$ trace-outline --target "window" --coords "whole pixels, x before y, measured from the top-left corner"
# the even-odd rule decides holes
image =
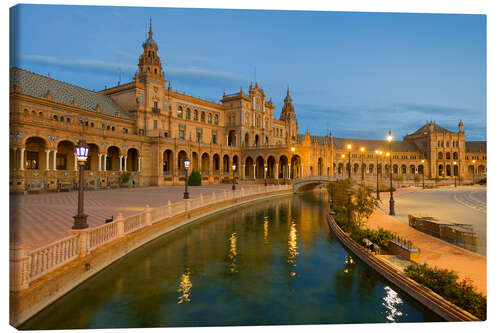
[[[185,140],[185,125],[179,125],[179,138]]]
[[[59,170],[66,170],[67,166],[67,158],[66,154],[58,153],[57,152],[56,159],[56,169]]]
[[[111,129],[113,130],[111,131],[115,131],[115,127],[113,125]]]
[[[197,128],[196,131],[196,142],[201,143],[202,141],[202,130],[201,128]],[[203,113],[202,114],[203,116]]]
[[[164,132],[164,137],[167,138],[169,137],[168,132]]]
[[[60,116],[60,121],[63,122],[64,122],[64,117],[62,116]]]
[[[157,120],[153,120],[153,128],[156,129],[157,129]]]
[[[217,144],[217,132],[216,130],[212,130],[212,144]]]
[[[198,118],[198,110],[194,110],[193,120],[196,120],[197,122]]]
[[[144,104],[144,94],[140,94],[140,104]]]
[[[158,112],[160,111],[158,107],[158,101],[154,101],[153,112]]]
[[[186,117],[185,118],[189,120],[191,117],[191,110],[188,108],[186,111]]]
[[[70,118],[66,118],[67,123],[70,123],[71,121],[71,119]]]
[[[205,113],[203,110],[201,113],[201,120],[200,118],[201,122],[205,122]]]
[[[165,97],[164,104],[164,110],[167,110],[167,100]]]
[[[107,130],[110,130],[110,126],[108,124],[106,127]]]
[[[26,168],[27,169],[39,169],[39,156],[38,152],[35,152],[27,151]]]
[[[128,133],[128,129],[127,128],[123,128],[123,133],[126,133],[124,134]]]
[[[178,118],[182,118],[183,116],[183,111],[181,106],[179,106],[178,109],[177,114]]]
[[[214,115],[214,123],[217,125],[219,123],[218,119],[218,115],[216,115],[218,114]]]
[[[211,124],[212,122],[212,115],[210,112],[208,115],[208,124]]]
[[[94,123],[92,122],[90,123],[91,127],[94,127]]]

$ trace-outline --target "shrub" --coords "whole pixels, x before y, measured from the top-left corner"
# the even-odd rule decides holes
[[[120,175],[120,181],[123,183],[128,183],[130,181],[131,175],[129,172],[125,172]]]
[[[483,178],[478,181],[475,183],[482,185],[486,185],[487,181],[486,178]]]
[[[200,172],[195,170],[193,171],[192,171],[188,179],[188,182],[189,186],[201,186],[202,182],[202,177]]]
[[[426,265],[428,264],[418,265],[413,264],[408,266],[405,270],[406,275],[437,293],[449,301],[469,312],[482,320],[486,320],[486,298],[475,290],[471,280],[465,279],[458,281],[458,276],[455,271],[444,269],[431,268]]]

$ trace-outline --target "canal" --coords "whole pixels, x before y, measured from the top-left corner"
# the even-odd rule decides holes
[[[244,206],[206,218],[162,237],[128,255],[86,281],[24,324],[21,329],[125,328],[130,327],[254,325],[405,322],[442,321],[437,316],[406,295],[348,252],[330,232],[326,222],[327,204],[326,193],[315,192],[278,198]]]

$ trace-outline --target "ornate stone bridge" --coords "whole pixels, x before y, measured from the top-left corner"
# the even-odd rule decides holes
[[[293,187],[294,193],[306,191],[311,189],[321,184],[326,184],[333,181],[337,180],[337,176],[310,176],[312,177],[307,177],[295,179],[293,181]]]

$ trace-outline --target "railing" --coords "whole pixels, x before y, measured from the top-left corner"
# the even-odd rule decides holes
[[[84,257],[88,255],[94,250],[110,242],[169,218],[211,205],[239,198],[244,198],[270,192],[279,192],[291,189],[290,185],[260,185],[254,187],[216,193],[214,192],[210,195],[200,195],[198,198],[180,201],[172,204],[169,200],[166,205],[155,208],[146,207],[143,212],[124,218],[118,213],[117,218],[112,222],[95,227],[79,230],[71,230],[72,235],[42,247],[26,253],[23,248],[15,245],[11,246],[11,256],[10,260],[11,274],[11,290],[21,290],[29,287],[29,283],[43,276],[57,268],[80,257]]]

